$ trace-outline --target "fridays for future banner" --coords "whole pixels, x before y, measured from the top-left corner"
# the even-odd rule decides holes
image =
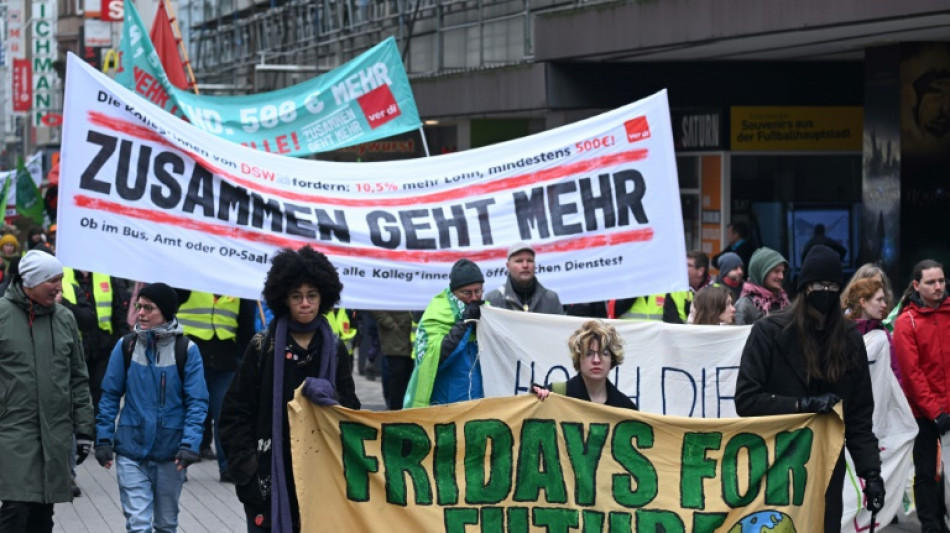
[[[204,96],[174,87],[170,82],[155,49],[132,1],[126,0],[121,43],[121,66],[116,75],[116,81],[169,112],[184,117],[203,131],[258,150],[292,156],[303,156],[380,139],[417,129],[421,126],[410,85],[394,38],[390,37],[359,56],[323,75],[281,90],[245,96]]]
[[[584,531],[589,532],[821,532],[825,491],[844,439],[841,415],[798,415],[710,420],[663,416],[614,408],[554,395],[542,402],[533,397],[494,398],[426,408],[377,413],[313,405],[299,391],[288,406],[294,474],[303,532],[340,531],[507,532],[511,533]]]
[[[700,418],[736,417],[734,403],[735,385],[742,352],[752,326],[696,326],[620,320],[610,320],[625,342],[624,363],[609,374],[611,381],[638,404],[642,411],[659,414]],[[487,307],[482,310],[477,332],[486,396],[508,397],[527,393],[532,382],[544,384],[566,380],[575,373],[568,355],[567,338],[588,319],[518,312]],[[912,465],[911,454],[917,426],[904,394],[891,369],[889,343],[884,332],[878,329],[863,336],[867,351],[875,405],[872,428],[880,443],[883,475],[888,496],[877,518],[880,526],[888,523],[901,509],[901,499]],[[856,476],[850,457],[846,452],[849,467],[843,494],[842,532],[867,531],[871,515],[864,507],[862,480]]]
[[[327,254],[338,269],[344,286],[342,306],[360,309],[423,309],[434,295],[447,287],[451,264],[465,256],[479,263],[490,285],[504,279],[507,247],[520,240],[531,241],[538,253],[538,270],[547,286],[556,288],[566,303],[687,289],[685,246],[666,92],[593,118],[533,136],[483,148],[429,158],[379,163],[340,163],[303,160],[255,151],[208,134],[157,108],[70,55],[67,68],[60,193],[58,254],[67,266],[145,281],[161,280],[173,286],[249,298],[258,298],[272,256],[279,248],[309,245]]]

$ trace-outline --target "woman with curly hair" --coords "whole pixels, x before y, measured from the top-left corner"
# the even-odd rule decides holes
[[[628,397],[619,391],[608,379],[609,371],[623,362],[624,356],[623,341],[614,327],[597,320],[589,320],[570,336],[567,344],[574,367],[578,374],[565,383],[553,383],[546,388],[536,384],[532,385],[533,392],[543,401],[552,390],[570,397],[610,406],[638,410],[637,405]]]
[[[220,425],[222,445],[228,458],[228,469],[235,482],[237,495],[244,505],[249,533],[272,531],[299,531],[300,521],[292,470],[287,405],[297,388],[308,378],[317,378],[316,383],[330,402],[354,409],[360,408],[352,375],[352,363],[345,347],[333,334],[324,315],[339,301],[342,288],[336,270],[325,255],[305,246],[296,251],[285,249],[275,255],[263,289],[263,297],[275,316],[267,329],[258,333],[249,344],[240,367],[225,397]]]

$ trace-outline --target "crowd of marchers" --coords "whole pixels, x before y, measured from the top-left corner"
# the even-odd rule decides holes
[[[751,325],[736,384],[735,405],[739,416],[829,412],[842,402],[847,446],[863,484],[867,509],[880,510],[885,497],[878,442],[872,427],[874,402],[863,333],[884,329],[891,345],[893,371],[905,393],[920,429],[913,448],[916,511],[925,532],[946,532],[944,500],[937,470],[940,437],[950,429],[950,342],[950,309],[942,264],[928,259],[917,264],[905,292],[896,300],[884,271],[870,263],[845,281],[842,266],[845,250],[819,228],[803,250],[801,268],[793,284],[788,283],[789,263],[778,251],[752,245],[743,224],[730,224],[728,248],[711,259],[699,250],[685,255],[690,287],[685,291],[563,306],[556,291],[542,285],[535,272],[536,249],[528,242],[515,243],[508,249],[504,283],[487,291],[481,267],[463,258],[450,267],[449,283],[421,313],[381,310],[351,312],[338,307],[343,286],[329,257],[309,247],[275,253],[258,301],[173,288],[159,281],[143,283],[63,267],[55,256],[55,228],[31,230],[22,240],[6,227],[0,237],[0,388],[4,399],[0,415],[0,532],[53,530],[53,505],[81,495],[74,468],[91,454],[105,469],[114,467],[127,531],[177,531],[180,497],[188,466],[203,459],[217,460],[221,481],[232,483],[246,511],[248,532],[300,530],[286,406],[299,386],[316,403],[359,409],[353,370],[372,378],[380,372],[388,409],[424,407],[482,398],[483,392],[477,334],[482,306],[525,312],[589,317],[566,341],[565,352],[577,374],[566,382],[531,386],[540,400],[558,394],[615,407],[638,409],[630,397],[606,378],[611,369],[623,363],[625,342],[607,319],[648,320],[702,326]],[[826,493],[825,532],[840,530],[845,463],[842,449]]]

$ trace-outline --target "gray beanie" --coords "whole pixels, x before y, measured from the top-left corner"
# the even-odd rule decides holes
[[[42,251],[36,250],[31,250],[25,254],[18,264],[19,274],[22,279],[22,285],[26,288],[33,288],[47,281],[56,276],[63,274],[63,266],[54,256]]]
[[[745,267],[744,263],[739,255],[733,252],[727,252],[718,257],[718,266],[720,273],[720,277],[725,277],[730,272],[739,267]]]
[[[455,290],[461,287],[475,283],[484,283],[484,277],[478,265],[466,258],[462,258],[453,265],[450,274],[450,290]]]

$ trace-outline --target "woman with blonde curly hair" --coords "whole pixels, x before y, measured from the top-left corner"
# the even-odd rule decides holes
[[[570,336],[567,344],[574,367],[578,374],[565,383],[557,383],[544,387],[536,384],[532,385],[533,392],[543,401],[553,390],[570,397],[610,406],[637,410],[636,404],[608,381],[608,374],[611,369],[622,364],[624,356],[623,341],[614,327],[598,320],[589,320]]]

